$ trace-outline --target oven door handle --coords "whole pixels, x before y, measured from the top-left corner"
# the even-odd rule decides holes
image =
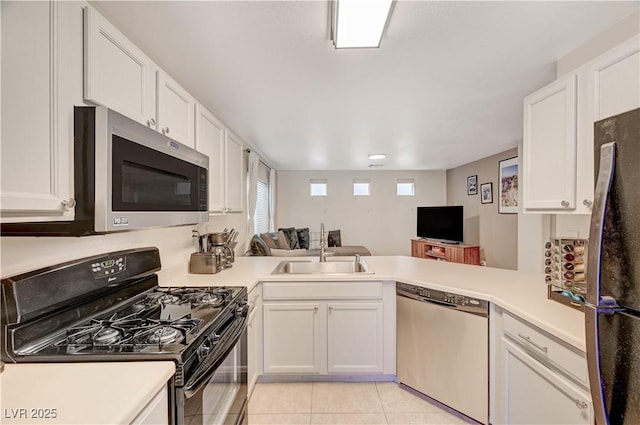
[[[235,325],[231,339],[231,343],[229,343],[221,350],[221,354],[218,354],[215,359],[205,371],[194,376],[185,384],[183,391],[184,391],[184,395],[187,399],[198,393],[208,382],[208,379],[214,370],[217,369],[224,360],[233,349],[244,333],[246,328],[246,323],[247,319],[245,315],[240,315],[241,319],[236,322],[240,324]]]

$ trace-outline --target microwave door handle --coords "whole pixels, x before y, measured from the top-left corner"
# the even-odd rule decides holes
[[[602,246],[607,202],[614,175],[616,155],[616,146],[615,142],[611,142],[602,145],[600,151],[600,164],[595,188],[594,201],[592,211],[590,227],[590,233],[587,262],[587,287],[586,302],[591,305],[598,306],[602,305],[601,290],[601,281],[600,277],[601,271]]]

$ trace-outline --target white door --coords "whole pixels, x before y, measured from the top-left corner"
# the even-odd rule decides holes
[[[245,192],[244,187],[243,146],[241,139],[231,131],[226,131],[225,156],[225,209],[226,212],[242,212],[243,208],[243,201]]]
[[[316,374],[321,372],[321,357],[320,315],[324,314],[319,303],[309,302],[302,302],[298,303],[263,303],[264,320],[263,324],[264,332],[263,341],[264,373],[289,373]]]
[[[104,17],[90,6],[86,6],[84,10],[85,27],[84,88],[84,98],[93,103],[106,106],[145,125],[156,129],[156,74],[157,66],[139,49]]]
[[[383,369],[383,303],[329,303],[327,307],[328,373],[381,373]]]
[[[158,91],[157,120],[158,130],[167,136],[190,147],[194,147],[194,129],[195,99],[184,89],[168,75],[162,71],[157,71]]]
[[[74,216],[73,185],[73,105],[82,105],[82,12],[80,3],[44,1],[39,2],[0,2],[0,13],[2,33],[1,53],[2,61],[1,90],[1,144],[0,167],[1,176],[0,199],[3,222],[72,220]]]
[[[195,149],[209,157],[209,186],[208,203],[210,212],[222,212],[224,208],[224,156],[225,128],[224,124],[200,104],[195,104],[196,116]]]
[[[561,424],[593,424],[592,404],[589,396],[574,384],[554,372],[527,354],[519,347],[507,339],[503,337],[504,373],[504,387],[500,394],[507,399],[502,401],[505,410],[501,423],[510,424],[525,424],[529,425],[540,424],[556,425]]]
[[[577,132],[576,85],[577,75],[573,75],[553,83],[524,99],[524,121],[522,173],[523,205],[524,210],[574,210],[576,205],[576,148]]]

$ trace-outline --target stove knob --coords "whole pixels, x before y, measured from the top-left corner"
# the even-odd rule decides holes
[[[197,355],[200,361],[201,361],[207,357],[212,348],[211,344],[208,340],[204,340],[206,341],[198,348]]]
[[[209,337],[210,344],[214,344],[218,342],[220,340],[221,336],[217,334],[213,334],[213,335]]]

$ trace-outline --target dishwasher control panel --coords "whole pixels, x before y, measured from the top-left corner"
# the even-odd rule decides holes
[[[449,292],[420,287],[414,285],[403,283],[397,283],[396,288],[397,295],[415,299],[419,301],[430,302],[459,309],[465,311],[478,314],[487,314],[489,302]]]

